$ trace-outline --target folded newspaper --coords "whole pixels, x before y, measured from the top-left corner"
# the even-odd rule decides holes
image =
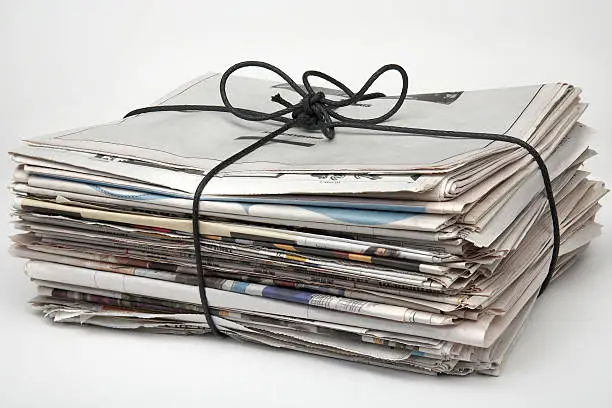
[[[216,327],[232,338],[346,360],[426,374],[466,375],[474,372],[496,375],[528,316],[548,272],[553,247],[551,217],[539,168],[525,150],[504,142],[422,136],[339,128],[332,142],[318,132],[294,128],[223,171],[209,182],[200,202],[202,256],[206,269],[206,291]],[[111,123],[29,139],[10,153],[17,166],[13,177],[14,223],[20,232],[13,236],[12,254],[28,259],[24,272],[39,288],[31,304],[52,321],[175,334],[210,333],[200,301],[195,263],[191,220],[193,195],[203,176],[221,161],[278,128],[277,122],[248,122],[224,112],[157,112],[137,115]],[[520,138],[537,149],[550,172],[561,232],[561,245],[553,281],[568,269],[601,230],[595,219],[600,199],[607,191],[602,183],[590,180],[582,163],[596,153],[588,148],[593,131],[577,121],[587,106],[579,100],[580,89],[567,84],[547,84],[501,89],[412,95],[384,125],[502,134]],[[226,85],[234,105],[264,112],[279,110],[269,95],[277,93],[294,104],[301,98],[288,84],[234,76]],[[155,105],[223,105],[219,92],[220,74],[207,74],[162,97]],[[342,115],[366,119],[388,110],[398,97],[382,97],[337,109]],[[325,90],[328,96],[343,92]]]

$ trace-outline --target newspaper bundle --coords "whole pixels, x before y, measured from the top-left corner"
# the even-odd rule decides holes
[[[473,372],[496,375],[529,314],[548,271],[553,247],[551,217],[538,167],[525,150],[504,142],[397,134],[342,128],[332,142],[318,132],[294,128],[223,171],[208,184],[200,202],[202,256],[206,269],[206,291],[216,327],[232,338],[320,355],[425,374],[467,375]],[[210,331],[202,312],[195,263],[191,219],[193,195],[199,182],[216,164],[278,128],[277,122],[247,122],[223,112],[157,112],[137,115],[111,123],[28,139],[10,153],[17,166],[13,177],[14,223],[20,233],[13,236],[12,254],[27,259],[25,273],[39,288],[32,305],[53,321],[176,334],[204,334]],[[547,84],[514,88],[412,95],[385,125],[502,134],[522,139],[537,149],[550,172],[561,231],[561,246],[553,280],[567,271],[601,229],[595,221],[599,200],[607,191],[601,182],[590,180],[582,164],[596,153],[588,147],[594,131],[577,121],[587,106],[580,101],[580,89],[567,84]],[[269,96],[276,93],[294,104],[301,98],[287,84],[234,76],[226,86],[235,106],[266,112],[279,109]],[[221,105],[218,74],[206,74],[157,101],[156,105]],[[398,98],[384,97],[337,109],[345,116],[371,118],[389,109]]]

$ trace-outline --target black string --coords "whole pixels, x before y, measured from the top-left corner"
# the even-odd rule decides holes
[[[307,71],[302,75],[303,89],[284,72],[275,66],[264,62],[254,61],[245,61],[232,66],[223,74],[220,84],[220,93],[224,106],[206,105],[168,105],[147,107],[130,111],[124,118],[144,113],[166,111],[203,111],[226,112],[248,121],[266,121],[273,120],[283,123],[278,129],[219,163],[203,177],[194,194],[192,210],[193,239],[200,298],[206,320],[213,334],[223,336],[213,321],[207,298],[204,268],[202,263],[199,207],[202,194],[209,181],[227,167],[246,156],[293,127],[297,127],[321,131],[325,137],[331,141],[335,136],[335,129],[340,127],[423,136],[478,139],[505,142],[522,147],[531,155],[538,166],[542,176],[551,216],[553,231],[553,251],[548,273],[539,291],[539,296],[543,293],[552,278],[558,256],[560,243],[560,231],[556,205],[549,173],[545,163],[536,149],[526,142],[518,138],[500,134],[464,132],[379,125],[395,114],[405,101],[408,89],[408,75],[401,66],[394,64],[384,65],[370,77],[358,92],[354,93],[345,85],[331,76],[318,71]],[[226,88],[228,78],[236,71],[246,67],[257,67],[269,70],[277,74],[303,98],[298,104],[292,104],[277,94],[273,96],[272,100],[284,106],[284,109],[268,113],[233,107],[228,98]],[[352,105],[365,100],[383,97],[382,93],[366,93],[372,85],[382,74],[393,70],[401,75],[402,83],[401,91],[394,106],[385,113],[375,118],[357,119],[344,116],[335,111],[336,108]],[[328,81],[346,94],[347,98],[340,100],[329,100],[322,91],[315,92],[309,80],[312,76]],[[291,119],[284,116],[291,113]]]

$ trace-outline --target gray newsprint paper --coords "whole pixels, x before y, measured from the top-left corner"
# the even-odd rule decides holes
[[[499,374],[510,349],[515,342],[549,273],[553,245],[551,219],[540,171],[524,149],[498,142],[396,134],[341,128],[332,142],[316,132],[293,129],[226,169],[208,184],[200,202],[201,258],[206,271],[206,291],[216,327],[230,338],[366,364],[428,375]],[[200,302],[191,217],[193,194],[199,182],[216,164],[279,127],[278,122],[247,122],[225,112],[149,112],[110,123],[28,139],[10,152],[15,165],[12,183],[13,256],[27,259],[25,274],[39,289],[31,305],[53,322],[186,335],[211,333]],[[560,225],[561,245],[552,280],[572,271],[572,265],[602,230],[596,219],[600,200],[608,191],[603,183],[591,179],[583,164],[597,153],[588,147],[596,131],[578,122],[587,105],[580,100],[580,89],[567,84],[542,84],[523,87],[411,95],[386,125],[433,129],[504,134],[526,140],[541,154],[549,172]],[[280,109],[270,98],[275,93],[294,103],[300,98],[287,84],[233,76],[226,89],[234,106],[268,112]],[[221,105],[218,74],[205,74],[159,99],[154,105],[194,104]],[[360,119],[378,116],[398,100],[395,96],[367,100],[338,110],[343,115]],[[324,89],[329,99],[342,96],[340,91]]]

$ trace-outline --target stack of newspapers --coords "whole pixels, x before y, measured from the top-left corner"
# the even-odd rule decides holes
[[[200,229],[207,295],[216,327],[232,338],[320,355],[419,373],[463,375],[476,372],[497,375],[531,310],[549,270],[553,245],[552,221],[540,170],[526,150],[509,143],[337,128],[335,140],[327,140],[320,132],[294,128],[219,173],[206,187],[200,203]],[[10,153],[17,166],[13,178],[15,236],[12,254],[27,259],[25,273],[39,289],[31,304],[52,321],[165,333],[210,334],[200,301],[192,235],[192,202],[197,185],[216,164],[280,127],[278,122],[249,122],[225,112],[144,112],[115,122],[28,139]],[[596,153],[588,148],[593,131],[577,121],[585,109],[577,87],[562,83],[487,90],[410,95],[402,107],[385,125],[502,134],[522,139],[537,149],[550,172],[561,232],[561,245],[553,281],[569,268],[601,230],[595,219],[600,199],[607,191],[601,182],[589,180],[582,163]],[[295,104],[302,98],[286,84],[243,77],[231,77],[226,88],[234,106],[268,113],[280,109],[269,97],[276,94]],[[220,74],[206,74],[158,100],[155,105],[223,105],[219,93]],[[341,108],[337,112],[352,118],[375,117],[388,110],[398,100],[390,95]],[[319,88],[331,99],[344,97],[341,91]]]

